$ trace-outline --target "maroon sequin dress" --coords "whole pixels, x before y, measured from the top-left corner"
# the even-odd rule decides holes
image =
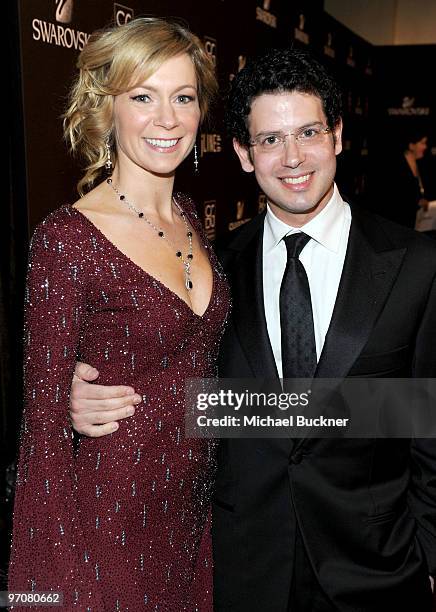
[[[208,512],[214,476],[215,442],[202,439],[187,439],[184,435],[184,382],[187,377],[214,377],[216,356],[229,307],[229,291],[220,266],[204,236],[191,201],[179,195],[178,202],[205,243],[213,270],[213,289],[210,303],[202,317],[197,315],[179,297],[124,256],[82,213],[70,206],[61,207],[38,226],[32,239],[26,299],[25,364],[25,405],[15,505],[11,564],[9,576],[9,591],[62,591],[65,603],[58,609],[92,611],[210,612],[212,608],[212,571]],[[119,422],[119,431],[101,438],[81,438],[78,448],[73,442],[68,414],[70,385],[76,359],[89,363],[99,370],[98,384],[133,386],[142,397],[134,416]]]

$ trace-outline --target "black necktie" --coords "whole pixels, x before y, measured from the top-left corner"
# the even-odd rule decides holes
[[[304,247],[311,238],[300,231],[287,236],[283,239],[287,249],[287,262],[280,289],[280,315],[282,356],[283,378],[312,378],[316,368],[316,349],[310,290],[307,276],[304,267],[300,261],[299,256]]]

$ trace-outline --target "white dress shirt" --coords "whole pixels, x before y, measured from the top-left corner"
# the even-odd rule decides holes
[[[263,244],[263,295],[267,328],[279,376],[282,377],[281,336],[279,298],[281,284],[287,261],[287,253],[286,246],[282,239],[289,234],[302,231],[312,238],[303,249],[299,258],[305,269],[308,279],[311,294],[317,361],[319,360],[330,323],[336,299],[347,247],[351,221],[351,213],[349,205],[343,201],[335,184],[333,195],[323,210],[306,224],[300,228],[294,228],[277,218],[268,204],[264,225]]]

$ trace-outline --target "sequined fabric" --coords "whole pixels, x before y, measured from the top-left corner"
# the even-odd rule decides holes
[[[215,361],[229,306],[228,288],[219,264],[203,236],[192,202],[180,195],[177,199],[208,248],[214,276],[212,298],[204,316],[198,316],[179,297],[128,259],[76,209],[67,205],[52,213],[36,230],[32,241],[26,297],[25,364],[25,404],[16,495],[9,587],[10,591],[63,591],[63,610],[103,611],[210,612],[212,608],[211,550],[208,512],[215,465],[214,442],[184,438],[184,379],[215,376]],[[76,449],[68,416],[69,392],[74,366],[77,359],[93,364],[100,372],[98,384],[131,384],[143,398],[133,417],[120,421],[119,431],[102,438],[82,438]]]

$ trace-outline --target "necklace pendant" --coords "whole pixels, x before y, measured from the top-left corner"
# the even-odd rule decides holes
[[[193,233],[187,221],[185,212],[181,208],[177,202],[173,198],[173,202],[179,213],[184,223],[186,230],[186,236],[188,239],[188,251],[185,261],[182,251],[178,250],[175,252],[176,256],[180,259],[184,266],[185,278],[185,286],[187,291],[191,291],[193,287],[193,284],[191,280],[191,270],[190,270],[193,257]],[[171,242],[167,237],[164,231],[154,225],[141,210],[139,210],[127,199],[126,195],[122,194],[113,183],[111,178],[107,178],[107,182],[117,195],[120,201],[127,205],[130,210],[136,214],[138,218],[144,221],[156,232],[159,237],[163,239],[173,248],[174,248]]]
[[[187,291],[191,291],[193,287],[193,284],[190,277],[191,272],[190,271],[190,262],[187,262],[184,264],[185,268],[185,286],[187,290]]]

